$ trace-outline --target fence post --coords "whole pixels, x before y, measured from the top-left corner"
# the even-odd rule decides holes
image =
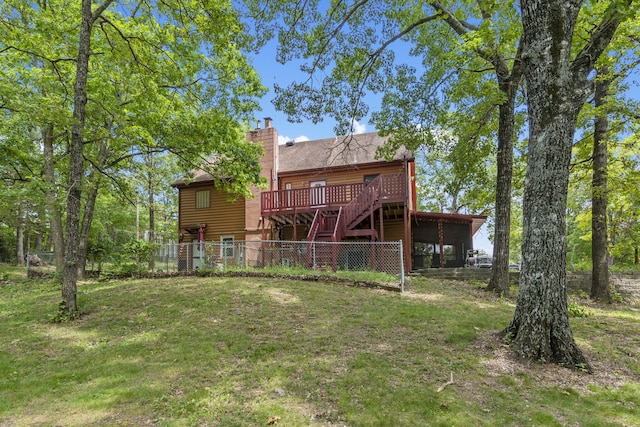
[[[404,270],[403,253],[403,243],[401,239],[399,242],[400,249],[399,253],[400,269],[400,281],[401,293],[405,292],[404,291],[405,274]]]
[[[316,243],[314,240],[312,243],[312,261],[313,271],[316,271]]]

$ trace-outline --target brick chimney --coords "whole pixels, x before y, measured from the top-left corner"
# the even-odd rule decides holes
[[[261,170],[261,176],[267,179],[267,189],[263,191],[274,191],[278,189],[277,175],[279,152],[277,131],[272,125],[272,120],[269,116],[264,119],[265,127],[250,131],[246,134],[247,140],[255,143],[262,144],[265,154],[260,160]],[[251,190],[255,197],[246,199],[245,204],[245,222],[246,240],[251,240],[254,238],[261,238],[263,225],[261,222],[261,190],[252,185]],[[269,226],[265,223],[265,230],[269,230]]]

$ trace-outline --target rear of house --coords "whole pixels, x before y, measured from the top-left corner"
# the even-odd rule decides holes
[[[194,179],[189,182],[182,179],[173,184],[179,191],[179,222],[180,242],[207,242],[260,241],[269,240],[333,242],[350,241],[403,241],[405,269],[413,268],[463,266],[466,251],[473,249],[472,237],[487,217],[479,216],[425,213],[416,211],[415,165],[413,154],[404,148],[398,150],[390,161],[375,159],[376,149],[384,144],[388,138],[371,133],[278,145],[277,132],[267,117],[264,127],[247,133],[247,139],[263,146],[265,153],[261,160],[262,175],[269,182],[267,190],[251,189],[255,197],[229,199],[229,195],[217,189],[211,176],[202,171],[194,171]]]

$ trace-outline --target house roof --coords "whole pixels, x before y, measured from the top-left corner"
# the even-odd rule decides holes
[[[476,234],[476,233],[485,222],[488,216],[483,215],[473,215],[455,214],[445,213],[423,212],[411,212],[411,214],[416,220],[431,221],[457,222],[471,223],[472,229],[472,236]]]
[[[313,170],[340,167],[353,167],[360,165],[381,162],[385,160],[375,158],[377,148],[383,146],[389,137],[380,137],[377,132],[367,133],[298,142],[291,145],[279,145],[279,173],[288,173],[307,170]],[[396,152],[392,160],[412,160],[414,157],[412,152],[403,147]]]
[[[382,137],[375,132],[297,142],[292,145],[279,145],[279,173],[293,173],[303,171],[336,168],[353,167],[384,162],[385,160],[376,158],[376,150],[388,140],[389,136]],[[173,188],[191,184],[210,182],[214,178],[200,167],[191,171],[191,177],[183,177],[172,183]],[[392,161],[414,160],[413,152],[403,147],[396,151]],[[207,160],[208,165],[213,165],[215,161],[215,155]]]
[[[216,157],[215,155],[209,158],[204,162],[202,166],[196,169],[191,170],[189,176],[184,176],[172,183],[171,186],[176,187],[180,187],[188,184],[198,183],[209,182],[213,180],[213,176],[202,168],[205,165],[214,166]]]

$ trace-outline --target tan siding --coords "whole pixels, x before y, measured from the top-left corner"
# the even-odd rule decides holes
[[[244,239],[244,217],[245,203],[244,199],[239,199],[234,202],[227,200],[228,195],[215,189],[213,185],[207,186],[199,186],[180,188],[180,228],[193,224],[207,224],[205,235],[205,241],[220,241],[220,235],[233,235],[235,239],[240,240]],[[204,190],[210,190],[210,208],[196,208],[196,191],[201,191]]]
[[[389,242],[394,241],[404,240],[404,225],[402,220],[388,220],[384,222],[384,240]]]

